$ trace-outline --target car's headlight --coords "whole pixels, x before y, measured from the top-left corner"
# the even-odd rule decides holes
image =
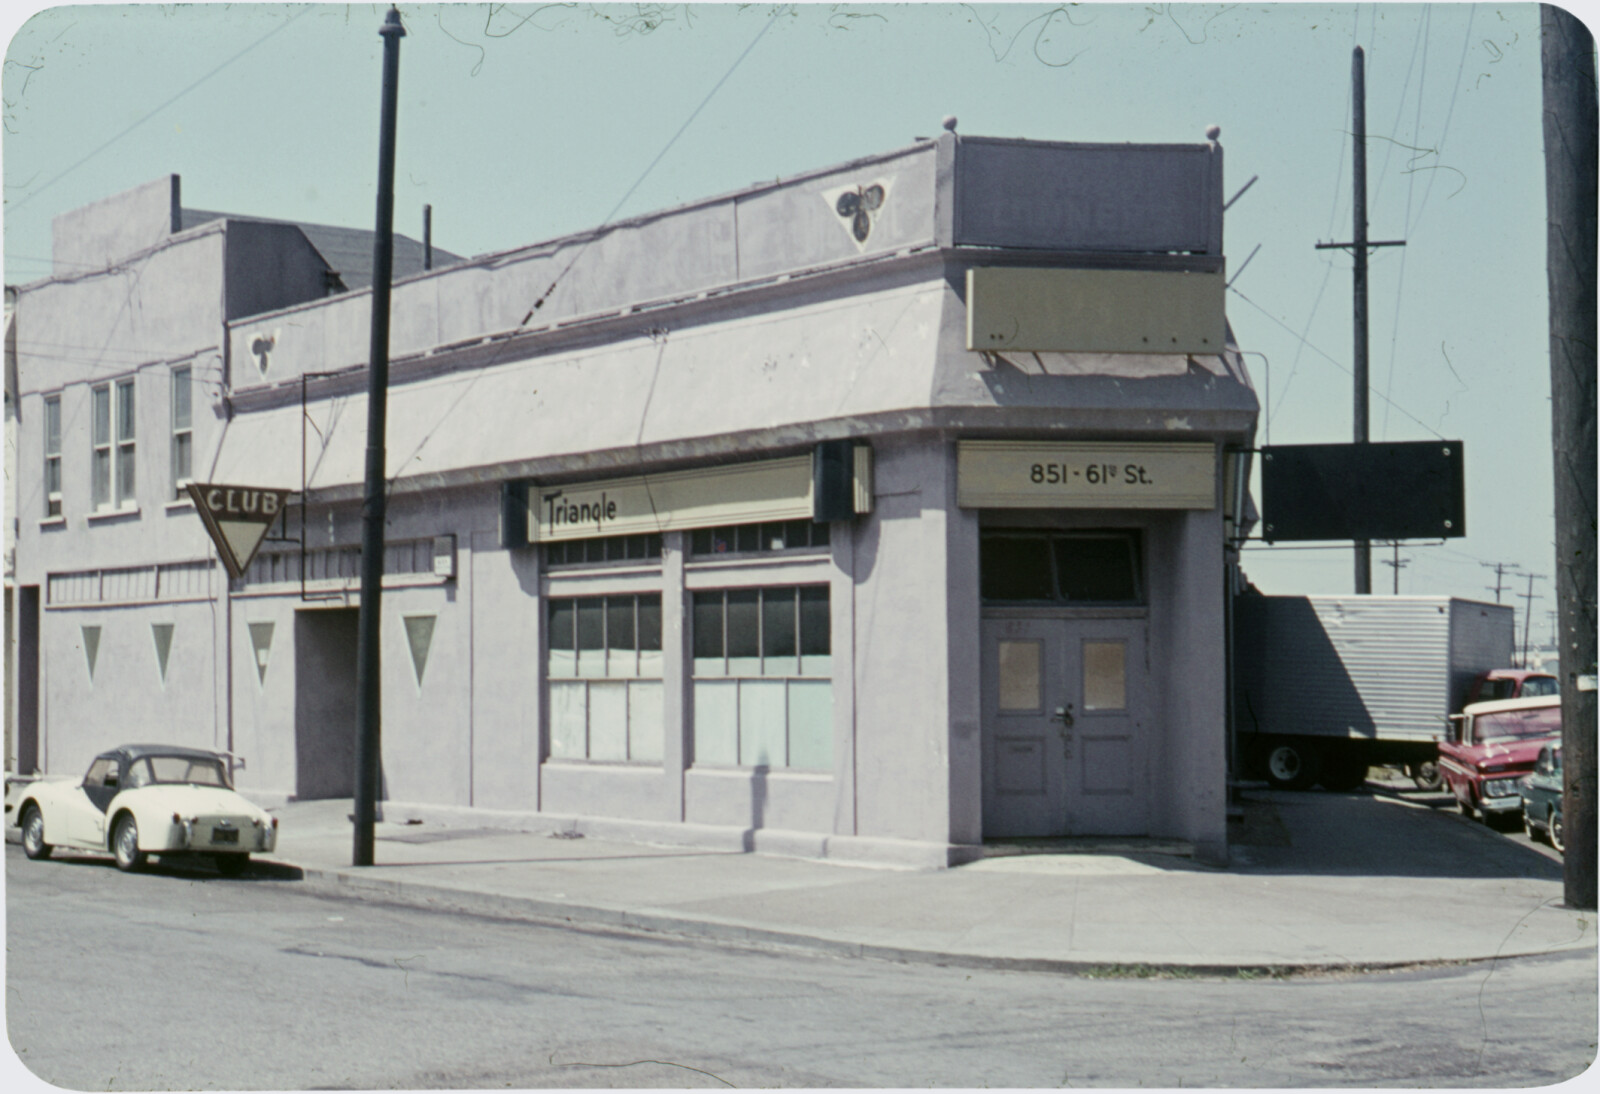
[[[1484,784],[1484,794],[1488,797],[1497,797],[1514,795],[1519,793],[1520,780],[1509,778],[1488,780]]]

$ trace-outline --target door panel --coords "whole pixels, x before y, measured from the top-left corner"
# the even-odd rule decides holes
[[[1066,766],[1060,723],[1052,718],[1051,698],[1063,693],[1061,635],[1056,621],[1018,620],[984,621],[983,664],[984,750],[984,832],[990,836],[1064,835],[1066,818],[1061,806]]]
[[[985,619],[983,623],[984,836],[1147,835],[1149,813],[1147,739],[1143,714],[1148,688],[1143,619]]]
[[[63,795],[62,799],[67,840],[76,845],[94,847],[103,845],[106,820],[104,809],[92,800],[84,787],[78,786]]]
[[[1077,684],[1078,711],[1072,731],[1075,739],[1075,761],[1068,775],[1067,824],[1074,834],[1139,835],[1148,834],[1147,741],[1140,712],[1148,693],[1143,620],[1063,620],[1069,663],[1065,675]]]

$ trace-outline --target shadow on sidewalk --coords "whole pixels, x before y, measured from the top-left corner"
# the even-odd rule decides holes
[[[427,868],[517,864],[557,864],[579,866],[587,865],[602,867],[609,863],[629,861],[660,861],[689,858],[744,858],[748,852],[734,851],[700,851],[682,852],[672,852],[631,855],[609,855],[588,857],[576,856],[552,856],[472,859],[468,858],[407,861],[376,861],[372,866],[387,868]]]
[[[1438,795],[1403,795],[1371,788],[1349,793],[1247,790],[1242,793],[1243,817],[1229,823],[1230,845],[1235,850],[1233,872],[1252,874],[1292,874],[1337,876],[1450,877],[1466,879],[1524,878],[1559,882],[1563,876],[1562,862],[1487,826],[1436,806],[1444,802]]]

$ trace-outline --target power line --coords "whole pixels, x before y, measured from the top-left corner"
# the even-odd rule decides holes
[[[251,44],[220,64],[100,145],[27,195],[9,204],[13,211],[19,208],[162,111],[238,60],[258,47],[313,9],[307,5]]]
[[[1353,375],[1351,370],[1296,332],[1280,319],[1246,296],[1239,290],[1235,288],[1227,290],[1232,292],[1315,352],[1348,375]],[[1396,410],[1430,433],[1437,439],[1442,440],[1446,439],[1432,427],[1428,425],[1387,396],[1377,392],[1373,392]]]
[[[623,206],[683,134],[776,22],[781,9],[772,13],[752,41],[717,82],[612,209],[551,283],[535,301],[519,325],[525,326],[535,313],[599,235],[600,230],[609,224]]]

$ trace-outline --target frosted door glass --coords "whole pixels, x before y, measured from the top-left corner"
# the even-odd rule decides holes
[[[627,758],[628,709],[628,685],[622,682],[596,682],[589,683],[589,758],[595,760],[623,760]]]
[[[660,682],[633,682],[628,684],[628,758],[635,761],[660,763],[663,757],[663,690]]]
[[[586,750],[586,684],[579,682],[552,682],[549,686],[551,741],[551,756],[555,758],[583,758]]]
[[[789,765],[794,768],[802,768],[831,770],[833,763],[833,725],[830,681],[789,681],[788,691]]]
[[[1042,644],[1036,640],[1000,640],[999,645],[999,709],[1004,710],[1021,710],[1034,711],[1042,709],[1041,692],[1041,672]]]
[[[1083,648],[1083,668],[1084,680],[1083,703],[1085,710],[1121,710],[1126,708],[1126,682],[1125,645],[1121,642],[1085,641]]]
[[[744,680],[739,682],[739,763],[744,766],[784,767],[787,762],[785,743],[786,703],[787,683],[782,681]]]
[[[733,765],[738,762],[737,747],[737,681],[696,681],[694,685],[694,763],[699,764],[716,764]]]

